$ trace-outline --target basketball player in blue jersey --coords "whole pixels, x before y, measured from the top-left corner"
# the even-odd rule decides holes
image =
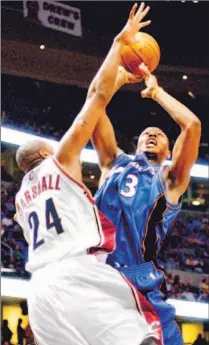
[[[100,187],[95,197],[97,206],[116,226],[116,250],[108,258],[108,263],[116,268],[132,281],[154,307],[160,317],[163,330],[164,345],[182,345],[183,341],[177,325],[174,320],[175,316],[175,310],[163,300],[161,289],[164,279],[163,272],[157,267],[157,254],[169,227],[176,217],[181,208],[182,202],[182,196],[186,190],[190,180],[190,171],[197,158],[201,132],[201,124],[198,118],[186,107],[158,86],[157,78],[150,73],[147,67],[143,63],[140,68],[145,80],[146,88],[141,94],[142,98],[151,98],[164,108],[167,112],[180,127],[181,132],[176,141],[172,154],[172,162],[170,166],[162,166],[163,161],[171,156],[169,148],[169,141],[165,133],[161,129],[154,127],[146,128],[139,137],[136,154],[133,160],[117,147],[113,128],[106,114],[100,118],[93,135],[92,141],[98,153],[101,172]],[[126,71],[121,67],[116,78],[115,93],[125,82],[137,82],[137,78]]]

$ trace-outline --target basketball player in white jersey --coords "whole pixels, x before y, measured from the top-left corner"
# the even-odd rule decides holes
[[[20,190],[16,197],[16,219],[23,229],[25,237],[29,245],[29,258],[26,268],[32,275],[28,300],[30,324],[39,345],[134,345],[149,343],[161,345],[161,330],[158,317],[147,302],[142,297],[116,270],[105,264],[106,255],[115,249],[115,229],[111,222],[103,215],[98,212],[94,204],[93,198],[88,190],[82,183],[82,176],[79,158],[81,151],[90,138],[99,119],[111,97],[120,60],[121,51],[124,45],[133,42],[136,32],[151,22],[141,22],[150,8],[144,9],[143,3],[137,11],[136,3],[132,9],[126,25],[116,38],[104,62],[92,83],[85,103],[80,113],[60,142],[56,152],[47,144],[40,140],[27,143],[18,149],[16,157],[19,166],[25,173]]]

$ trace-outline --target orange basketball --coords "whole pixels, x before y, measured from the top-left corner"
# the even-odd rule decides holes
[[[129,71],[136,75],[140,76],[140,71],[137,67],[143,62],[146,64],[151,72],[156,69],[159,63],[160,59],[160,49],[158,44],[154,38],[150,35],[146,33],[142,32],[136,33],[137,43],[130,45],[126,45],[124,46],[121,54],[124,67]]]

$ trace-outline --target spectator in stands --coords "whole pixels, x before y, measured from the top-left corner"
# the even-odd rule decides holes
[[[201,282],[199,287],[201,292],[207,292],[205,293],[209,292],[209,286],[208,282],[206,278],[203,278]]]
[[[192,344],[195,345],[206,345],[207,343],[205,339],[206,338],[203,338],[201,334],[198,334],[198,336],[194,343]]]
[[[186,289],[181,295],[181,299],[186,300],[191,302],[196,301],[194,294],[191,292],[189,287],[186,287]]]
[[[1,330],[2,334],[1,332],[2,336],[2,341],[3,343],[8,342],[9,345],[10,345],[12,336],[13,334],[9,328],[8,325],[8,320],[4,319],[6,320],[3,320],[2,328]]]
[[[200,294],[197,300],[198,302],[209,303],[209,292],[204,292],[200,293]]]
[[[30,345],[34,343],[34,337],[32,331],[30,327],[30,325],[28,325],[25,330],[26,341],[26,345]]]
[[[18,340],[18,345],[23,345],[23,343],[25,336],[25,330],[22,328],[21,323],[22,325],[22,320],[20,317],[18,320],[17,332]]]
[[[173,284],[173,279],[171,274],[168,274],[166,278],[167,295],[167,297],[171,297],[171,292]]]

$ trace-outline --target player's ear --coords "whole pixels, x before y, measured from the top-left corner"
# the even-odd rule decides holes
[[[40,150],[39,153],[41,157],[45,159],[46,158],[50,155],[49,154],[48,152],[44,150]]]
[[[171,158],[171,151],[169,150],[168,149],[166,157],[167,159]]]

